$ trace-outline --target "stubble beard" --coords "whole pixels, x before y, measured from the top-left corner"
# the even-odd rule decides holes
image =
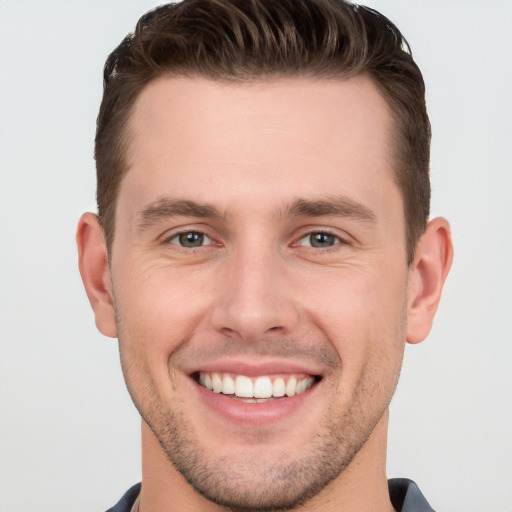
[[[375,381],[375,369],[370,363],[364,366],[346,408],[340,411],[335,399],[340,382],[331,383],[332,388],[328,394],[333,401],[323,418],[317,422],[319,426],[308,446],[302,445],[300,454],[290,462],[282,463],[269,456],[268,460],[239,460],[218,454],[213,458],[206,453],[192,425],[188,422],[178,404],[168,405],[158,394],[156,385],[141,358],[126,358],[121,350],[121,361],[126,383],[132,399],[142,418],[152,431],[169,461],[198,494],[212,502],[234,512],[275,512],[292,510],[302,505],[318,494],[331,482],[345,471],[366,443],[379,421],[387,410],[397,384],[400,371],[401,360],[395,368],[390,368],[386,383]],[[130,382],[145,383],[145,393],[131,387]],[[122,333],[121,324],[118,320],[118,330],[120,346]]]
[[[318,494],[332,481],[341,475],[364,445],[387,408],[390,399],[378,410],[372,410],[372,417],[365,417],[358,408],[364,400],[372,400],[372,396],[367,396],[368,390],[361,389],[351,402],[354,406],[342,413],[331,410],[325,415],[312,441],[290,462],[282,463],[269,456],[268,460],[235,460],[220,454],[212,460],[205,452],[199,439],[194,436],[194,430],[179,409],[163,411],[156,403],[145,409],[145,413],[139,409],[144,420],[154,433],[169,461],[198,493],[208,500],[235,512],[274,512],[292,510],[302,505]]]

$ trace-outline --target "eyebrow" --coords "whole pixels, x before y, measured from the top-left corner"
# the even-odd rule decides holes
[[[168,198],[162,198],[150,204],[138,213],[137,225],[139,229],[144,229],[160,221],[168,218],[177,216],[215,219],[224,217],[217,208],[212,205],[199,203],[189,200],[175,200]]]
[[[278,211],[280,217],[308,217],[339,216],[373,223],[377,222],[375,213],[365,206],[346,197],[332,197],[323,199],[314,200],[298,199]],[[205,203],[200,203],[190,200],[176,200],[169,198],[162,198],[150,204],[138,213],[137,225],[138,229],[144,229],[158,222],[169,218],[178,216],[211,219],[222,219],[226,217],[215,206]]]
[[[332,216],[339,216],[371,223],[375,223],[377,218],[374,212],[364,205],[346,197],[330,197],[323,199],[315,200],[297,199],[285,208],[280,214],[284,216],[307,216],[311,217]]]

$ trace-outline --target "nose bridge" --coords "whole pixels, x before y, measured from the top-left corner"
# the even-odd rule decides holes
[[[222,281],[219,285],[218,299],[213,314],[213,322],[216,329],[224,332],[235,333],[240,337],[247,340],[258,339],[265,335],[270,330],[290,331],[298,320],[298,310],[291,296],[287,273],[284,268],[284,262],[278,251],[269,244],[246,244],[234,250],[225,263]]]

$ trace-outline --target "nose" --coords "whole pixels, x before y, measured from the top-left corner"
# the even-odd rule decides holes
[[[219,275],[217,300],[212,315],[213,328],[225,335],[247,341],[258,341],[271,332],[289,336],[298,325],[300,313],[298,305],[294,298],[291,273],[284,260],[270,250],[240,252],[225,261],[223,270]]]

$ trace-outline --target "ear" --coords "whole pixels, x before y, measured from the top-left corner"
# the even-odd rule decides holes
[[[437,218],[429,222],[425,232],[420,239],[417,246],[413,263],[409,272],[407,328],[407,341],[412,344],[422,342],[430,332],[435,314],[440,300],[443,287],[453,259],[453,249],[449,224],[444,218]]]
[[[117,337],[110,272],[108,261],[108,254],[103,230],[96,215],[89,213],[84,213],[79,221],[76,237],[79,259],[79,269],[87,295],[95,315],[96,325],[100,332],[109,337]]]

